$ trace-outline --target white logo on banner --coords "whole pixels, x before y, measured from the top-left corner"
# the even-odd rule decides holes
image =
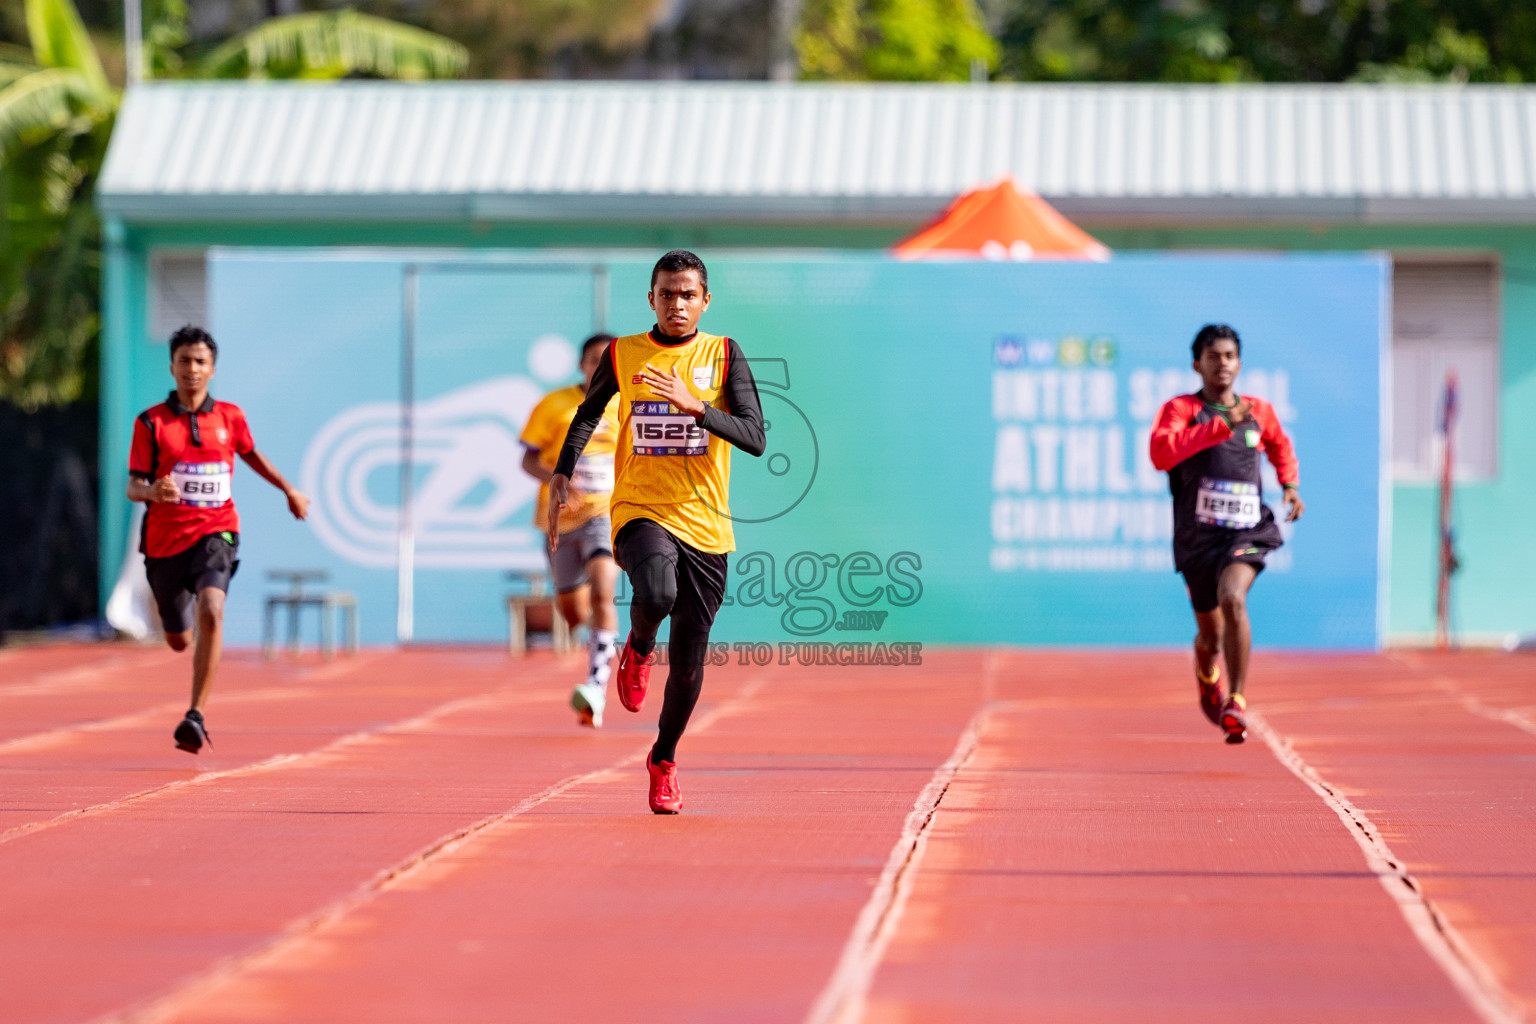
[[[518,439],[529,413],[546,389],[527,376],[507,375],[472,384],[416,404],[413,430],[415,562],[422,568],[538,569],[544,567],[543,539],[531,526],[531,505],[539,485],[521,469],[523,449]],[[303,488],[315,498],[310,517],[316,534],[331,551],[355,564],[383,568],[397,565],[400,510],[397,503],[402,449],[401,405],[397,402],[369,402],[344,410],[324,425],[307,448],[302,467]],[[573,348],[563,339],[544,337],[530,349],[530,370],[547,383],[564,377],[575,364]],[[557,358],[557,344],[571,358]]]
[[[1103,571],[1171,571],[1172,508],[1166,478],[1150,462],[1150,426],[1164,400],[1199,389],[1199,376],[1183,367],[1131,368],[1122,381],[1112,337],[1000,338],[994,343],[993,414],[997,429],[993,461],[991,521],[993,546],[990,559],[994,571],[1098,572]],[[1297,415],[1289,399],[1290,382],[1287,370],[1245,369],[1239,384],[1240,393],[1270,400],[1283,423],[1293,423]],[[1243,523],[1257,523],[1259,498],[1255,493],[1240,508]],[[1279,572],[1291,569],[1289,550],[1272,555],[1268,564]],[[1272,495],[1279,489],[1272,467],[1265,461],[1260,472]],[[1282,535],[1289,539],[1290,527],[1282,523]],[[1122,386],[1129,401],[1122,410]]]

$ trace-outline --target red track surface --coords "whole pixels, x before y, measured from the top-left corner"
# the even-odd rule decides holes
[[[713,668],[695,724],[680,752],[685,813],[670,819],[647,814],[643,766],[656,708],[631,717],[613,702],[604,731],[578,731],[564,703],[577,663],[473,651],[374,652],[328,665],[229,657],[208,717],[216,748],[195,759],[170,748],[188,673],[186,658],[146,647],[106,646],[0,651],[0,1020],[26,1022],[110,1019],[197,1021],[1232,1021],[1465,1021],[1536,1019],[1536,662],[1522,656],[1260,656],[1250,694],[1268,729],[1231,748],[1197,711],[1186,655],[929,652],[922,668]]]

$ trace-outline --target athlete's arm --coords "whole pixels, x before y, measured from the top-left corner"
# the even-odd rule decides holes
[[[550,482],[553,488],[556,477],[570,478],[579,457],[601,420],[609,402],[618,392],[618,385],[614,376],[611,349],[611,344],[604,354],[593,376],[585,398],[581,402],[567,431]]]
[[[727,339],[727,356],[726,379],[723,391],[726,399],[724,408],[706,405],[698,419],[700,426],[750,455],[760,458],[766,447],[764,423],[758,391],[747,360],[734,339]]]
[[[524,472],[538,480],[547,483],[553,474],[551,470],[545,467],[540,459],[541,449],[529,447],[525,445],[524,454],[520,465]]]
[[[1266,456],[1276,470],[1277,477],[1283,488],[1283,500],[1288,509],[1286,522],[1294,522],[1304,513],[1305,505],[1299,495],[1299,465],[1292,442],[1285,433],[1273,408],[1266,402],[1254,400],[1253,417],[1261,428],[1261,442]]]
[[[180,498],[179,487],[168,477],[153,482],[141,474],[135,472],[130,475],[126,494],[130,501],[150,503],[178,502]]]
[[[552,474],[548,478],[549,493],[548,520],[548,548],[553,553],[558,545],[558,522],[560,510],[568,505],[570,497],[569,479],[578,459],[601,420],[609,402],[619,391],[613,371],[612,348],[611,344],[602,357],[589,385],[586,396],[578,407],[568,429]]]
[[[1199,452],[1218,445],[1232,436],[1233,429],[1225,419],[1217,418],[1202,424],[1189,425],[1201,406],[1199,400],[1191,396],[1180,396],[1165,403],[1160,410],[1150,437],[1150,454],[1153,465],[1158,471],[1167,471]]]
[[[240,453],[240,457],[258,474],[285,494],[290,511],[296,519],[302,520],[306,519],[309,499],[290,484],[267,458],[253,447],[249,451]]]
[[[168,476],[156,481],[153,475],[156,470],[157,448],[156,441],[145,415],[135,420],[131,441],[129,467],[129,480],[126,491],[129,501],[152,503],[176,502],[180,500],[179,488]]]

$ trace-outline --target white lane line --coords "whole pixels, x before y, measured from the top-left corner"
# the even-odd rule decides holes
[[[948,759],[939,767],[917,797],[868,901],[860,912],[833,973],[805,1019],[805,1024],[853,1024],[863,1018],[870,986],[902,916],[927,847],[928,834],[938,808],[950,784],[975,751],[990,708],[983,707],[969,722]]]
[[[1465,709],[1471,713],[1487,719],[1509,725],[1536,736],[1536,721],[1514,710],[1497,708],[1486,703],[1476,697],[1463,692],[1453,679],[1443,677],[1436,680],[1442,689],[1455,696]]]
[[[72,739],[82,734],[117,731],[151,724],[164,716],[172,715],[184,709],[185,701],[174,701],[104,719],[83,721],[41,732],[24,735],[0,742],[0,756],[30,752]],[[362,668],[377,660],[378,656],[361,655],[345,664],[330,664],[302,673],[278,686],[248,691],[235,691],[219,697],[219,706],[249,702],[258,702],[279,697],[303,697],[317,692],[298,686],[331,680],[338,676]]]
[[[147,671],[177,664],[175,652],[157,649],[152,651],[115,652],[96,661],[59,669],[52,669],[30,678],[0,686],[0,698],[46,695],[80,686],[95,684],[108,685],[112,680],[102,678],[116,673]]]
[[[150,724],[184,710],[184,701],[173,701],[104,719],[85,721],[0,742],[0,756],[36,751],[86,734],[117,731]]]
[[[243,974],[277,960],[295,945],[352,914],[441,857],[463,847],[496,826],[516,818],[573,789],[643,761],[651,747],[651,742],[602,768],[571,775],[526,798],[504,811],[490,815],[433,841],[380,872],[348,894],[288,924],[271,939],[246,952],[227,957],[175,989],[138,1007],[112,1012],[95,1019],[91,1024],[148,1024],[168,1019],[190,1004],[213,993],[219,986]],[[735,696],[694,719],[689,728],[690,734],[702,733],[724,717],[738,712],[760,691],[767,676],[761,675],[749,680]]]
[[[1281,763],[1319,795],[1338,816],[1363,853],[1367,865],[1398,908],[1416,938],[1482,1020],[1490,1024],[1520,1024],[1526,1017],[1519,1003],[1504,988],[1494,973],[1464,940],[1382,838],[1376,826],[1338,790],[1297,754],[1289,740],[1277,733],[1257,711],[1249,711],[1249,725]]]
[[[407,732],[429,726],[444,716],[500,698],[513,697],[513,703],[526,703],[549,699],[547,694],[511,690],[508,683],[500,683],[495,690],[447,702],[414,717],[345,734],[322,746],[301,754],[282,754],[242,766],[206,772],[151,788],[110,801],[65,812],[53,818],[14,827],[0,834],[0,844],[84,818],[96,816],[118,810],[129,804],[168,794],[178,790],[219,780],[264,773],[280,767],[304,764],[373,738]]]

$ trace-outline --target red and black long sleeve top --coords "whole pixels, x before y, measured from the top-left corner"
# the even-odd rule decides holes
[[[1285,433],[1272,406],[1262,399],[1241,396],[1252,404],[1251,418],[1233,426],[1227,419],[1222,408],[1209,404],[1198,393],[1177,396],[1162,406],[1150,436],[1150,456],[1155,468],[1168,472],[1174,503],[1174,550],[1176,567],[1182,569],[1191,556],[1214,544],[1225,545],[1241,533],[1268,547],[1278,547],[1281,540],[1270,509],[1263,504],[1259,452],[1272,463],[1282,486],[1296,486],[1300,478],[1293,444]]]

